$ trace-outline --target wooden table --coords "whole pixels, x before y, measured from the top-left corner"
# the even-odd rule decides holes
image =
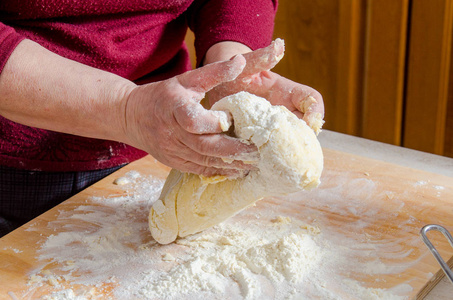
[[[453,178],[453,159],[400,147],[390,145],[342,134],[324,130],[324,134],[319,138],[324,147],[379,160],[403,166],[437,174],[441,174]],[[434,274],[432,279],[436,278],[435,280],[429,281],[417,295],[416,298],[430,300],[451,299],[453,294],[453,285],[444,274],[439,266],[439,270]],[[453,258],[453,249],[449,249],[446,255],[443,256],[444,260]],[[450,259],[450,268],[453,262]]]
[[[417,234],[422,226],[429,223],[438,223],[453,232],[453,159],[433,155],[387,145],[324,130],[319,136],[325,155],[325,169],[320,188],[306,193],[293,195],[279,199],[264,199],[243,213],[248,214],[273,210],[282,215],[290,215],[295,219],[312,221],[335,239],[343,236],[349,244],[337,246],[354,248],[351,263],[351,269],[370,258],[360,251],[360,247],[371,245],[366,251],[380,261],[387,271],[370,275],[352,273],[347,275],[375,288],[389,288],[400,284],[410,288],[400,293],[415,298],[440,268]],[[128,192],[113,184],[113,180],[132,170],[163,180],[168,172],[168,168],[158,163],[150,156],[122,169],[6,236],[0,239],[0,299],[32,298],[52,291],[52,281],[46,282],[36,291],[29,292],[30,276],[36,268],[43,268],[37,252],[50,237],[57,236],[65,231],[66,223],[61,222],[61,215],[66,217],[65,222],[72,221],[80,209],[89,205],[92,212],[107,214],[116,212],[91,199],[95,197],[120,197]],[[136,243],[129,242],[128,247],[140,247],[140,243],[151,243],[148,231],[142,226],[134,239],[138,239]],[[434,236],[437,247],[445,257],[450,258],[453,251],[446,241]],[[437,288],[431,293],[436,293],[436,299],[447,298],[452,293],[448,284],[443,288]],[[116,282],[107,282],[98,289],[107,295],[112,295]],[[93,229],[93,224],[80,225],[80,235]],[[133,217],[146,226],[147,212]],[[63,270],[65,266],[55,262],[44,267]],[[64,286],[75,288],[81,287],[65,281]],[[65,264],[72,264],[69,259]],[[236,219],[240,221],[241,215]]]

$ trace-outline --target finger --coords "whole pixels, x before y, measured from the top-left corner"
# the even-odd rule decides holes
[[[186,135],[179,136],[179,140],[192,150],[203,155],[214,157],[218,157],[227,162],[236,161],[242,161],[248,164],[258,163],[260,156],[257,148],[254,144],[242,142],[241,140],[223,134],[203,135]]]
[[[221,111],[215,111],[207,110],[200,104],[194,101],[186,101],[185,103],[175,108],[173,112],[175,118],[179,125],[187,132],[197,134],[204,134],[219,133],[227,131],[232,124],[232,116],[228,113]]]
[[[210,167],[222,169],[249,170],[255,169],[255,166],[251,164],[258,162],[259,157],[256,153],[249,155],[239,155],[238,158],[247,158],[247,161],[222,158],[218,155],[213,156],[204,154],[186,145],[182,140],[175,136],[172,149],[180,149],[177,151],[172,151],[174,158],[180,160],[185,161],[189,161],[198,165],[205,167]],[[191,145],[195,145],[201,141],[199,140],[203,140],[203,136],[197,135],[191,135],[191,138],[188,140],[192,140]],[[253,147],[252,150],[256,152],[256,147],[249,145],[247,145]],[[212,139],[212,142],[215,142],[219,139]],[[231,137],[228,138],[232,139]]]
[[[303,114],[302,119],[306,122],[308,126],[312,128],[317,135],[320,131],[324,123],[324,106],[322,96],[316,90],[312,89],[310,90],[300,90],[292,91],[292,100],[295,107]]]
[[[210,177],[218,175],[225,176],[228,178],[238,178],[243,177],[250,172],[246,170],[226,169],[210,167],[203,166],[189,161],[185,161],[180,163],[179,167],[177,169],[183,172],[191,173],[199,175],[202,175],[206,177]]]
[[[210,90],[216,86],[222,83],[234,80],[243,70],[246,64],[245,58],[241,55],[237,55],[228,61],[212,63],[205,66],[182,74],[177,76],[178,80],[183,87],[190,89],[199,93],[204,93]]]
[[[220,169],[244,170],[252,170],[256,169],[256,165],[246,163],[238,160],[228,161],[223,160],[222,158],[204,155],[193,151],[188,151],[183,154],[180,157],[182,160],[191,162],[202,167],[206,167]]]
[[[269,70],[273,68],[283,57],[284,53],[284,41],[281,39],[277,39],[268,46],[264,48],[258,49],[254,51],[243,54],[247,62],[246,66],[242,72],[241,76],[249,76],[260,72]]]
[[[322,95],[314,89],[307,86],[303,86],[306,88],[300,88],[294,89],[290,92],[293,105],[301,112],[305,114],[310,113],[320,113],[324,116],[324,107]]]
[[[305,113],[303,119],[311,129],[313,129],[317,136],[321,130],[322,127],[325,122],[323,119],[323,115],[320,113]]]

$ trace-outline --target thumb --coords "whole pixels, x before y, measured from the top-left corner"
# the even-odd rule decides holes
[[[220,133],[228,130],[232,123],[231,115],[224,112],[206,110],[202,105],[197,102],[204,98],[205,93],[218,85],[235,79],[243,70],[246,64],[245,58],[240,54],[227,61],[212,63],[200,68],[181,74],[176,77],[180,84],[185,88],[194,91],[196,95],[189,101],[175,109],[174,114],[175,118],[179,124],[189,132],[197,134],[214,133]]]
[[[174,110],[174,116],[179,125],[188,132],[196,134],[208,134],[221,133],[227,131],[232,124],[232,116],[228,113],[221,111],[214,111],[205,109],[202,105],[194,101],[189,101]]]

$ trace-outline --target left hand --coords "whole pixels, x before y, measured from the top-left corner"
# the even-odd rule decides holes
[[[246,65],[243,71],[235,80],[223,83],[212,90],[208,93],[208,98],[211,105],[225,96],[233,94],[242,91],[246,91],[266,99],[274,105],[283,105],[297,116],[305,121],[315,132],[319,132],[320,128],[323,124],[324,110],[323,98],[319,92],[308,86],[297,83],[270,71],[281,59],[284,53],[284,41],[278,38],[267,47],[243,54],[246,59]]]

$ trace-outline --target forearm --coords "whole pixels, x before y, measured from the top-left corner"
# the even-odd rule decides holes
[[[24,40],[16,48],[7,62],[0,76],[0,115],[15,122],[30,126],[61,132],[89,137],[125,141],[123,129],[124,123],[124,110],[128,93],[135,87],[133,83],[119,76],[66,59],[47,50],[36,43],[29,40]]]

